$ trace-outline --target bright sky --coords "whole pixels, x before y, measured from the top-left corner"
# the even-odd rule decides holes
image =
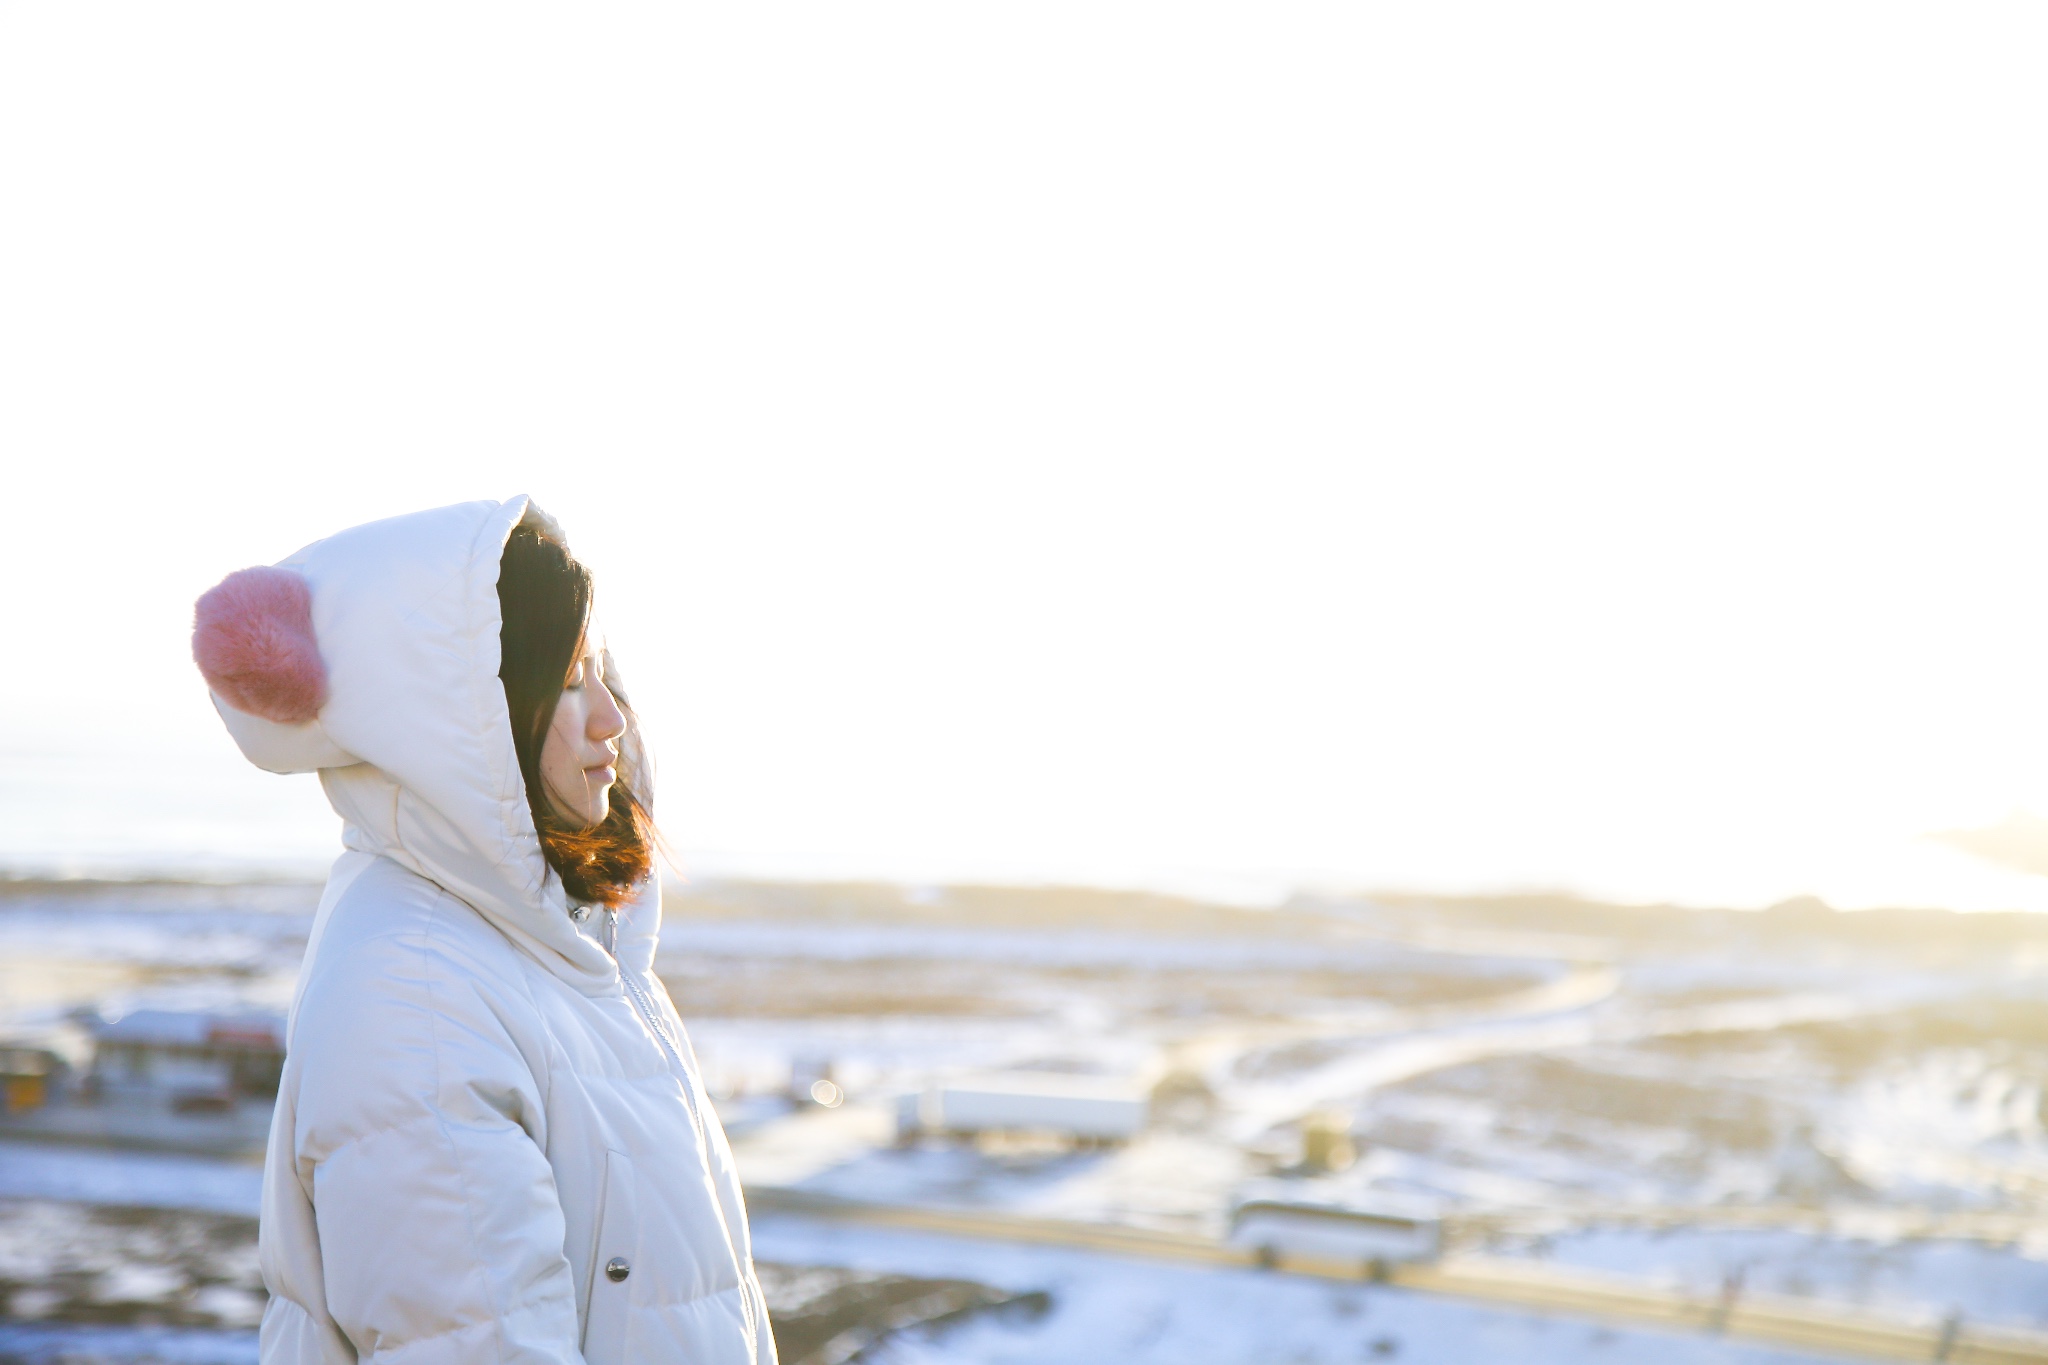
[[[2048,547],[2040,495],[2048,432],[2048,12],[2035,5],[1140,5],[627,6],[0,6],[0,433],[11,569],[0,707],[11,858],[119,847],[171,805],[267,812],[240,840],[334,838],[313,785],[241,768],[187,657],[191,599],[222,575],[363,519],[466,498],[535,494],[599,571],[602,610],[664,759],[663,820],[700,870],[1129,881],[1248,893],[1300,883],[1464,889],[1546,886],[1628,898],[1755,904],[1812,891],[1841,904],[2048,905],[2048,886],[1920,837],[2048,806]]]

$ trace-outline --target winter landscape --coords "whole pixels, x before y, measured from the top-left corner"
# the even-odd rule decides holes
[[[746,1177],[780,1346],[789,1365],[845,1361],[1777,1361],[1873,1358],[2024,1359],[2048,1339],[2048,1157],[2041,1077],[2048,1072],[2048,934],[2033,916],[1834,911],[1811,901],[1751,913],[1594,905],[1570,900],[1305,896],[1259,911],[1132,892],[705,881],[671,888],[657,969],[685,1017]],[[0,1360],[252,1362],[263,1295],[253,1247],[270,1023],[287,1007],[318,892],[310,884],[16,882],[0,898],[0,984],[9,1111],[0,1120]],[[1898,1332],[1891,1346],[1746,1330],[1753,1303]],[[1655,1321],[1655,1303],[1706,1304],[1704,1318]]]

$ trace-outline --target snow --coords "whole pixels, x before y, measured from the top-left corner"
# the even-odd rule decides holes
[[[1958,1312],[1966,1321],[2048,1329],[2048,1257],[2031,1257],[2003,1247],[1941,1239],[1864,1240],[1767,1229],[1690,1229],[1596,1229],[1545,1238],[1539,1254],[1555,1263],[1632,1275],[1712,1296],[1738,1274],[1744,1291],[1769,1292],[1881,1310],[1886,1316],[1938,1320]]]
[[[965,1277],[1016,1292],[1042,1291],[1051,1295],[1052,1311],[1034,1321],[989,1317],[931,1338],[893,1341],[876,1359],[894,1365],[1038,1365],[1053,1360],[1065,1365],[1244,1365],[1248,1362],[1332,1363],[1391,1359],[1405,1365],[1466,1365],[1486,1361],[1513,1361],[1520,1365],[1808,1365],[1815,1357],[1696,1336],[1683,1336],[1496,1309],[1379,1286],[1341,1285],[1255,1271],[1190,1268],[1085,1253],[853,1227],[777,1213],[754,1219],[755,1250],[762,1259],[921,1275]]]
[[[175,1328],[91,1326],[0,1322],[0,1359],[21,1365],[74,1365],[78,1362],[146,1362],[150,1365],[258,1365],[258,1333]]]
[[[1029,925],[671,917],[660,964],[732,1133],[744,1180],[884,1203],[947,1206],[1219,1234],[1233,1192],[1263,1179],[1338,1198],[1417,1193],[1442,1205],[1453,1249],[1535,1258],[1716,1294],[1736,1274],[1745,1290],[1811,1297],[1884,1316],[2048,1327],[2048,1143],[2038,969],[2015,947],[1896,945],[1816,919],[1807,939],[1762,917],[1712,931],[1676,912],[1612,942],[1439,918],[1415,930],[1363,912],[1346,920],[1276,915],[1272,933]],[[850,1228],[776,1214],[759,1220],[764,1258],[970,1278],[1054,1296],[1048,1316],[997,1315],[884,1349],[886,1360],[1529,1360],[1788,1361],[1798,1358],[1704,1338],[1612,1329],[1393,1291]],[[231,1008],[283,999],[304,944],[308,889],[150,886],[0,897],[0,1013],[55,1020],[69,1006]],[[967,1074],[1004,1069],[1174,1085],[1135,1141],[1094,1151],[1025,1139],[895,1142],[894,1098]],[[141,1153],[0,1144],[0,1198],[256,1213],[261,1179],[255,1165]],[[1311,1110],[1347,1119],[1362,1158],[1346,1172],[1313,1176],[1300,1165],[1302,1117]],[[835,1111],[791,1104],[789,1078],[828,1069],[847,1101]],[[239,1336],[215,1333],[206,1347],[234,1360]]]
[[[260,1208],[261,1168],[253,1165],[174,1155],[50,1147],[9,1142],[0,1144],[0,1198],[57,1200],[84,1203],[195,1210],[254,1217]]]

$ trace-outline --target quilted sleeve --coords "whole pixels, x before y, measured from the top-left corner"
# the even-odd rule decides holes
[[[297,1174],[312,1203],[326,1313],[362,1359],[435,1365],[581,1365],[576,1297],[564,1248],[564,1218],[546,1156],[541,1082],[508,1026],[506,1002],[491,998],[488,972],[465,960],[461,937],[438,933],[431,909],[400,933],[322,949],[324,970],[303,1001],[294,1027],[292,1069],[298,1071],[292,1147]]]

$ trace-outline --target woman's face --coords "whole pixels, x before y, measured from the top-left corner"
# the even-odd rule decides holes
[[[609,792],[616,779],[617,741],[627,727],[624,714],[608,688],[602,674],[603,650],[586,641],[584,654],[572,666],[542,746],[539,765],[542,782],[555,812],[584,829],[601,823],[609,813]]]

